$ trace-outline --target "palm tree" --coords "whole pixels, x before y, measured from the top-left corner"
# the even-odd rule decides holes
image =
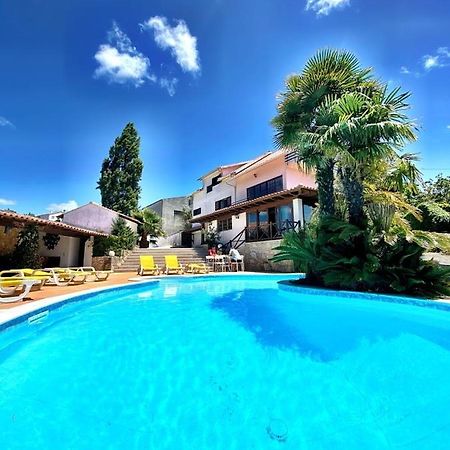
[[[319,126],[318,131],[310,143],[324,149],[327,156],[335,159],[346,199],[349,219],[351,224],[363,227],[365,222],[364,203],[364,182],[374,163],[378,161],[399,158],[398,151],[406,143],[416,140],[414,123],[404,114],[404,110],[408,107],[407,100],[410,94],[406,92],[402,94],[398,88],[389,93],[386,86],[373,86],[360,92],[347,93],[339,98],[334,99],[329,97],[318,112],[326,117],[334,116],[334,123]],[[407,161],[403,161],[405,170]],[[410,176],[416,175],[410,172]]]
[[[149,244],[148,240],[148,236],[156,236],[154,237],[164,236],[164,232],[162,226],[162,219],[157,213],[150,209],[144,209],[134,213],[133,216],[138,219],[141,223],[138,227],[138,232],[140,236],[139,245],[142,248],[148,248]]]
[[[368,80],[371,70],[361,68],[359,62],[355,56],[349,52],[326,49],[319,52],[308,61],[303,71],[288,78],[285,84],[285,91],[279,95],[278,115],[271,121],[276,130],[275,143],[278,148],[295,149],[298,153],[298,161],[307,170],[314,170],[316,174],[320,209],[320,215],[335,215],[334,183],[335,159],[331,152],[326,152],[326,145],[317,146],[312,138],[318,131],[319,126],[334,123],[334,116],[324,116],[322,109],[321,123],[318,122],[320,109],[328,98],[336,99],[348,92],[353,91]]]

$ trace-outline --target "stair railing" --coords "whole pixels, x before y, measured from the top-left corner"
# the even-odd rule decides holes
[[[233,248],[237,249],[243,245],[246,241],[246,233],[247,227],[243,228],[238,234],[225,244],[222,244],[222,251],[223,253],[227,253]]]

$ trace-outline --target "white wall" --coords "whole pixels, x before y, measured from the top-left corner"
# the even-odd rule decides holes
[[[215,211],[215,202],[228,197],[231,196],[231,202],[234,203],[235,201],[235,191],[234,187],[229,185],[224,182],[222,182],[217,185],[213,187],[212,191],[206,194],[206,187],[200,191],[195,192],[193,195],[193,210],[201,208],[201,215],[209,214]],[[192,217],[195,219],[195,216]]]
[[[40,246],[39,252],[41,256],[54,257],[60,257],[60,267],[69,267],[78,265],[78,256],[80,241],[78,237],[61,236],[57,246],[53,250],[49,250],[45,245],[43,241],[42,237],[45,233],[40,233],[40,238],[39,242]]]
[[[193,247],[198,247],[202,245],[201,242],[201,237],[202,233],[200,229],[199,231],[192,232],[193,238]]]
[[[91,237],[86,241],[85,246],[85,251],[84,255],[83,266],[92,266],[93,248],[94,237]]]

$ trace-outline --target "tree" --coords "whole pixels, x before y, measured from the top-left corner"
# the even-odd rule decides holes
[[[94,248],[93,250],[94,256],[104,256],[110,251],[114,251],[118,255],[122,255],[124,250],[132,250],[136,246],[137,234],[126,224],[125,220],[119,217],[113,223],[111,233],[108,237],[96,237],[94,241]]]
[[[450,233],[450,176],[445,177],[440,174],[435,179],[424,182],[420,190],[413,192],[408,196],[411,203],[420,210],[423,218],[421,221],[411,218],[412,224],[414,228],[427,231]]]
[[[209,223],[208,228],[205,232],[204,237],[204,241],[207,245],[209,249],[213,248],[217,248],[219,243],[220,243],[220,233],[216,231],[218,230],[212,226],[213,225]]]
[[[276,130],[275,140],[276,146],[295,149],[298,153],[298,161],[308,170],[315,170],[318,190],[320,213],[326,215],[335,215],[335,204],[334,181],[335,161],[334,157],[327,154],[325,147],[316,145],[311,137],[319,131],[317,127],[327,125],[327,119],[334,120],[331,116],[327,118],[324,114],[318,115],[321,107],[329,98],[338,98],[348,92],[353,92],[357,87],[366,84],[371,69],[362,69],[356,57],[349,52],[334,50],[322,50],[309,60],[302,72],[288,78],[285,85],[286,90],[279,95],[278,115],[271,121]],[[322,123],[318,122],[319,117]]]
[[[39,245],[39,234],[37,225],[32,224],[28,224],[19,233],[15,249],[12,255],[12,263],[18,268],[40,268]]]
[[[128,123],[125,127],[120,136],[115,139],[114,145],[110,148],[108,157],[103,162],[97,188],[100,190],[102,205],[109,208],[127,215],[131,215],[133,211],[137,210],[141,190],[140,185],[142,174],[143,164],[140,158],[140,139],[133,123]]]
[[[162,218],[154,211],[150,209],[144,209],[139,211],[135,212],[133,216],[138,219],[141,223],[138,227],[138,233],[140,237],[140,241],[139,244],[141,248],[148,248],[149,244],[148,240],[148,236],[153,236],[155,237],[164,236],[164,232],[162,228]]]
[[[325,153],[336,160],[347,204],[349,223],[359,226],[364,226],[365,217],[364,208],[364,182],[374,163],[381,160],[387,160],[398,156],[396,152],[408,142],[414,141],[416,137],[414,132],[415,126],[403,112],[409,107],[406,101],[410,95],[408,92],[402,93],[399,88],[389,93],[386,86],[380,85],[368,85],[362,89],[347,93],[336,99],[329,97],[318,114],[327,118],[334,117],[327,124],[318,126],[320,132],[313,136],[309,135],[310,143],[325,149]]]

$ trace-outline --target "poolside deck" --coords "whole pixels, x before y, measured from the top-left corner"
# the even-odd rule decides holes
[[[138,276],[135,271],[132,272],[122,272],[112,273],[106,281],[90,281],[80,284],[74,284],[67,286],[45,286],[40,290],[32,291],[26,299],[12,303],[0,303],[0,315],[2,310],[6,310],[27,304],[31,304],[54,297],[69,295],[85,291],[117,285],[122,285],[128,283],[136,283],[154,278],[162,278],[175,276],[161,274],[156,277],[148,275],[146,276]],[[211,276],[223,276],[240,274],[247,275],[256,273],[255,272],[247,272],[212,272],[207,275]],[[183,277],[187,277],[198,276],[193,274],[184,274]]]
[[[105,281],[88,282],[81,284],[77,284],[66,286],[44,286],[41,290],[31,291],[29,297],[22,301],[11,303],[0,303],[0,310],[13,308],[27,303],[31,303],[52,297],[76,293],[92,289],[130,283],[134,282],[128,280],[136,277],[136,272],[124,272],[122,273],[114,273]],[[144,277],[145,279],[149,279],[151,277]]]

